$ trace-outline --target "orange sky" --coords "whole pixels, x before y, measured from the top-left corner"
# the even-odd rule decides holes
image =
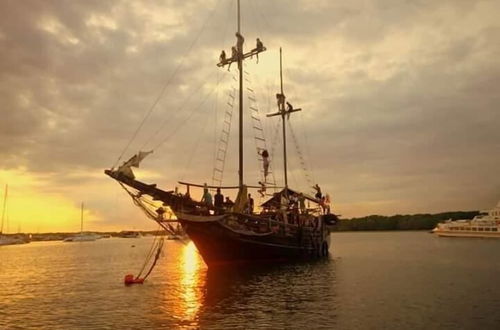
[[[407,2],[353,1],[345,2],[296,0],[293,7],[283,0],[242,2],[242,32],[246,39],[245,47],[252,47],[259,36],[268,50],[260,56],[258,65],[255,58],[246,63],[245,87],[253,89],[261,115],[275,111],[274,94],[279,91],[278,50],[283,46],[285,94],[292,104],[303,109],[288,121],[300,144],[289,143],[290,186],[309,192],[314,182],[332,195],[334,210],[346,217],[366,215],[488,209],[500,199],[500,136],[498,108],[500,101],[500,26],[498,1],[452,1]],[[0,1],[0,169],[0,189],[9,184],[6,231],[79,231],[79,203],[85,202],[85,228],[91,230],[153,229],[157,227],[138,210],[118,184],[104,175],[102,170],[112,167],[133,136],[121,162],[140,150],[157,149],[142,163],[139,179],[173,190],[179,180],[211,183],[214,154],[237,68],[229,71],[215,67],[221,48],[228,52],[235,41],[234,1],[110,1],[20,1]],[[276,118],[262,119],[276,179],[282,185],[282,156]],[[245,181],[252,185],[258,181],[258,164],[249,116],[245,119]],[[236,123],[232,123],[224,183],[232,186],[237,180]],[[151,112],[135,136],[135,131],[151,108]]]

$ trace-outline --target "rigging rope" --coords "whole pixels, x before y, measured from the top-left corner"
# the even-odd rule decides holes
[[[177,133],[177,132],[187,121],[191,119],[195,112],[203,105],[219,86],[217,86],[209,92],[206,96],[192,111],[187,118],[184,119],[180,124],[176,126],[174,130],[161,141],[153,148],[153,150],[157,150],[158,149],[167,141],[173,136]]]
[[[313,185],[313,183],[309,174],[308,168],[305,161],[303,154],[301,150],[297,139],[292,126],[290,122],[288,122],[289,131],[291,134],[293,143],[295,147],[297,155],[299,159],[299,162],[304,173],[305,178],[309,187]]]
[[[142,278],[140,279],[145,280],[149,276],[156,265],[159,258],[160,258],[164,243],[164,236],[158,239],[158,236],[155,236],[150,248],[150,249],[145,259],[145,261],[138,274],[136,277],[137,279]],[[141,278],[142,273],[143,273],[147,266],[153,256],[154,255],[154,260],[144,277]],[[156,249],[156,253],[154,254],[154,253]]]
[[[128,142],[113,166],[113,168],[116,167],[131,144],[135,139],[138,133],[146,121],[149,117],[160,100],[163,96],[167,88],[173,80],[177,73],[180,69],[184,63],[185,59],[201,36],[204,31],[207,24],[215,12],[218,7],[220,0],[218,0],[214,8],[209,14],[205,20],[201,28],[195,38],[189,46],[187,51],[183,57],[181,57],[181,60],[167,81],[162,88],[160,93],[156,99],[150,107],[143,118],[143,119],[135,131],[132,137]]]
[[[189,95],[180,106],[176,108],[176,110],[170,113],[162,122],[156,131],[152,134],[149,137],[141,147],[140,150],[144,150],[148,143],[154,139],[165,127],[170,121],[173,115],[182,111],[193,97],[194,95],[198,94],[198,92],[202,90],[206,83],[206,81],[210,81],[214,75],[212,71],[211,73],[202,79],[201,79],[200,83],[197,87],[194,92],[190,93]]]

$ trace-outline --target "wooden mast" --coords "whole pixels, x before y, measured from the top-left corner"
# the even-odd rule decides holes
[[[83,233],[83,211],[84,205],[82,201],[81,206],[81,229],[80,233]]]
[[[287,156],[286,139],[286,135],[285,116],[285,112],[283,108],[282,111],[282,123],[283,139],[283,143],[284,165],[284,180],[286,192],[288,191],[287,169]],[[283,83],[282,66],[282,49],[280,46],[280,81],[281,93],[282,94],[284,99]]]
[[[239,81],[239,186],[240,188],[244,185],[243,166],[243,70],[242,66],[243,56],[242,57],[243,49],[238,50],[241,54],[239,52],[238,57]],[[238,34],[241,34],[240,4],[240,0],[237,0],[237,28]]]
[[[290,113],[300,111],[302,110],[300,108],[296,109],[291,108],[285,109],[285,102],[286,98],[284,94],[283,85],[282,62],[282,50],[280,46],[280,93],[282,99],[282,103],[278,102],[278,112],[272,114],[268,114],[267,117],[278,116],[278,115],[282,117],[283,146],[284,164],[284,173],[285,193],[287,196],[288,190],[287,167],[287,157],[286,136],[286,132],[285,117],[289,117]]]
[[[238,172],[239,176],[239,185],[240,189],[244,184],[244,170],[243,157],[244,153],[243,144],[243,72],[243,63],[244,59],[253,57],[266,50],[262,43],[255,48],[244,54],[243,48],[244,40],[241,34],[241,27],[240,0],[237,0],[237,47],[242,49],[237,49],[237,54],[232,53],[230,58],[226,58],[225,53],[221,54],[220,62],[216,65],[219,67],[223,67],[237,61],[239,73],[239,144],[239,168]]]
[[[6,204],[8,192],[8,184],[6,184],[5,187],[4,198],[3,203],[2,220],[1,218],[0,234],[4,233],[3,232],[4,220],[6,208]]]

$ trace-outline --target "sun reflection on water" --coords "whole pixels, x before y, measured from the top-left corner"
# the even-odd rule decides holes
[[[183,247],[181,258],[181,302],[184,318],[192,321],[196,316],[201,306],[202,302],[203,271],[204,269],[203,262],[193,242],[192,241]]]

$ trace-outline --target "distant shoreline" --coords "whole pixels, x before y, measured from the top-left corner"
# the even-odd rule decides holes
[[[365,217],[348,219],[344,220],[343,219],[339,220],[337,224],[331,228],[333,232],[354,231],[394,231],[417,230],[431,230],[435,228],[438,223],[448,220],[471,219],[480,213],[479,211],[458,211],[454,212],[446,212],[434,214],[395,215],[391,216],[370,215]]]
[[[457,211],[455,212],[446,212],[434,214],[395,215],[391,216],[372,215],[364,217],[339,220],[337,224],[331,227],[332,232],[374,231],[397,231],[420,230],[430,230],[436,227],[437,223],[449,220],[470,219],[479,214],[479,211]],[[63,240],[68,237],[78,234],[78,232],[49,232],[45,233],[4,233],[5,236],[27,235],[31,235],[31,241]],[[165,231],[147,230],[135,230],[143,236],[154,235],[166,235]],[[109,235],[112,237],[119,237],[123,231],[118,232],[114,231],[88,231],[100,235]]]

